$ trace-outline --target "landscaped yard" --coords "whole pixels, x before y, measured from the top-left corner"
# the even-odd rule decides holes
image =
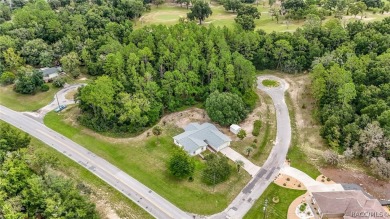
[[[276,219],[287,218],[288,208],[292,201],[301,195],[302,195],[307,191],[289,189],[281,187],[273,183],[271,183],[259,199],[257,199],[255,203],[248,213],[246,214],[244,218],[249,219],[260,219],[264,218],[264,213],[263,209],[266,199],[268,203],[267,205],[265,218],[270,219]],[[276,200],[279,199],[278,203],[274,203],[272,199]]]
[[[163,134],[157,138],[153,135],[142,140],[126,139],[115,139],[102,136],[98,134],[79,126],[70,119],[71,113],[74,113],[75,109],[70,109],[60,114],[52,112],[45,117],[44,121],[47,126],[66,136],[100,156],[107,160],[122,170],[135,178],[180,208],[186,211],[201,214],[210,214],[222,211],[235,197],[249,180],[250,176],[244,171],[239,174],[233,168],[232,175],[228,181],[215,186],[207,186],[200,181],[201,175],[201,170],[206,166],[200,158],[196,157],[196,168],[193,182],[184,181],[180,181],[172,177],[167,171],[166,164],[170,156],[177,147],[173,143],[172,137],[182,131],[168,123],[163,128]]]
[[[0,86],[0,104],[17,111],[35,111],[46,105],[50,103],[54,98],[55,93],[60,89],[54,87],[49,83],[50,89],[45,92],[38,92],[34,95],[16,93],[13,89],[13,85],[4,86]]]

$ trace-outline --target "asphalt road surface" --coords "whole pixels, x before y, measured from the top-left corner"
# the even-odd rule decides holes
[[[113,165],[84,148],[62,135],[48,128],[43,124],[34,119],[23,114],[12,110],[0,105],[0,119],[26,132],[69,157],[71,159],[83,166],[126,196],[132,200],[146,211],[156,218],[172,218],[176,219],[181,218],[192,218],[192,216],[178,208],[141,183],[136,180]]]
[[[0,119],[26,132],[69,157],[112,186],[152,215],[154,217],[163,219],[168,218],[182,219],[189,218],[204,218],[204,216],[194,215],[183,211],[113,165],[62,135],[50,129],[38,120],[33,118],[0,105]],[[208,217],[211,218],[232,218],[237,219],[242,218],[249,210],[264,191],[277,175],[282,167],[285,160],[290,143],[291,137],[291,132],[290,119],[288,109],[284,99],[284,94],[289,85],[282,79],[272,76],[260,76],[257,81],[258,85],[257,88],[267,93],[272,99],[276,110],[277,124],[277,134],[275,144],[267,160],[257,173],[227,208],[222,212]],[[280,86],[275,88],[264,87],[261,82],[265,79],[279,80]],[[69,89],[60,91],[59,99],[61,99]],[[47,107],[55,109],[55,101]],[[46,114],[46,107],[42,114]]]
[[[277,126],[277,133],[275,143],[269,156],[264,164],[253,178],[227,208],[222,212],[209,217],[212,218],[232,218],[234,219],[243,218],[253,205],[255,202],[272,182],[278,174],[285,161],[291,139],[291,130],[289,112],[284,97],[285,92],[288,88],[288,84],[284,80],[274,76],[266,75],[257,77],[257,88],[267,93],[272,99],[276,110]],[[263,86],[261,82],[265,79],[269,79],[278,81],[281,84],[277,87],[272,88]]]

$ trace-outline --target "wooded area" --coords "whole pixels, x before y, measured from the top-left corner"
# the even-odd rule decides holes
[[[288,32],[267,34],[263,31],[245,31],[241,28],[217,28],[211,25],[207,27],[184,21],[174,26],[150,26],[134,30],[129,19],[139,17],[148,5],[140,1],[125,0],[108,2],[98,1],[85,2],[81,1],[48,1],[38,0],[32,2],[14,1],[11,23],[11,10],[7,5],[1,4],[0,47],[1,83],[12,83],[17,79],[15,90],[22,93],[32,93],[43,84],[41,80],[36,80],[32,68],[62,64],[71,76],[77,77],[82,66],[88,74],[99,77],[93,82],[81,89],[77,96],[81,113],[78,120],[84,125],[98,131],[135,132],[155,124],[164,113],[175,111],[198,102],[202,103],[215,91],[232,93],[235,98],[241,99],[245,106],[240,108],[246,113],[253,109],[257,96],[254,92],[256,70],[267,69],[277,69],[287,73],[296,73],[313,69],[313,90],[319,109],[317,115],[323,126],[322,134],[331,147],[341,152],[352,150],[355,157],[364,157],[369,164],[381,163],[386,168],[379,171],[383,177],[389,177],[390,148],[389,144],[390,126],[390,50],[390,18],[366,24],[360,21],[344,24],[337,17],[324,23],[318,15],[308,15],[304,27],[292,33]],[[294,12],[299,2],[286,1],[284,8]],[[327,2],[329,10],[336,10],[339,6]]]
[[[26,134],[2,122],[0,124],[0,218],[83,218],[88,219],[99,218],[95,209],[95,205],[89,202],[85,196],[80,194],[79,190],[73,182],[60,176],[47,171],[48,168],[53,168],[56,164],[56,160],[43,154],[36,154],[28,152],[30,141],[30,137]]]

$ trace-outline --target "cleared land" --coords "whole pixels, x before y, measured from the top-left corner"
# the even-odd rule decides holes
[[[75,113],[76,107],[60,114],[51,112],[45,117],[44,121],[47,126],[59,132],[115,165],[179,207],[183,210],[200,214],[210,214],[222,211],[239,192],[249,180],[250,176],[242,170],[240,174],[233,170],[232,175],[229,180],[216,186],[208,186],[200,182],[202,169],[205,167],[205,163],[200,159],[196,158],[196,168],[193,182],[177,180],[168,173],[166,166],[168,160],[173,152],[178,147],[173,144],[172,136],[182,132],[179,128],[168,123],[163,128],[163,134],[157,138],[150,133],[151,136],[141,140],[136,138],[114,143],[111,141],[104,140],[104,137],[97,137],[97,133],[91,134],[91,131],[79,126],[71,118],[72,113]]]
[[[274,144],[274,140],[276,135],[276,122],[275,124],[276,117],[274,108],[272,100],[266,93],[259,91],[256,93],[258,93],[260,100],[256,108],[253,113],[248,116],[249,124],[250,128],[247,132],[247,137],[242,140],[232,142],[231,147],[235,150],[240,153],[248,159],[255,164],[260,166],[263,165],[272,149]],[[260,120],[262,124],[259,134],[259,136],[253,136],[251,132],[253,129],[253,121]],[[254,149],[248,157],[244,149],[248,146],[252,146]],[[248,128],[241,126],[245,129],[248,130]]]
[[[285,188],[279,186],[272,182],[264,192],[260,198],[256,201],[254,205],[250,210],[245,216],[244,219],[260,219],[264,218],[271,219],[276,219],[287,218],[288,208],[292,201],[298,197],[304,194],[306,191],[301,190],[297,190]],[[266,212],[263,211],[263,209],[266,199],[268,203],[267,205]],[[274,197],[278,197],[279,201],[278,203],[273,202],[272,200]]]
[[[16,93],[13,89],[13,85],[4,86],[0,86],[0,104],[17,111],[35,111],[41,108],[51,102],[54,98],[55,93],[60,90],[57,88],[55,88],[49,84],[50,88],[47,92],[38,92],[34,95]]]

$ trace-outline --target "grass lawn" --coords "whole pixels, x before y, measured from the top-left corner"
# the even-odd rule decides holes
[[[50,103],[54,98],[55,93],[60,89],[58,88],[54,88],[50,83],[49,85],[50,89],[45,92],[38,92],[34,95],[24,94],[20,94],[13,91],[13,85],[4,86],[0,86],[0,104],[17,111],[35,111],[46,105]]]
[[[91,201],[95,202],[105,201],[112,207],[121,218],[154,218],[133,202],[99,178],[75,162],[39,140],[32,137],[30,146],[29,147],[29,152],[36,152],[39,154],[43,153],[55,158],[58,160],[58,164],[54,170],[50,170],[57,174],[65,175],[66,178],[71,179],[76,183],[83,183],[92,189],[94,197],[91,197]],[[101,207],[97,206],[97,209],[102,219],[106,216],[102,211]],[[1,120],[0,123],[4,123]]]
[[[200,159],[196,158],[196,168],[193,183],[186,180],[181,181],[174,178],[167,171],[166,164],[170,156],[177,147],[173,143],[172,136],[181,132],[179,129],[169,125],[163,127],[163,134],[159,137],[151,136],[143,140],[125,139],[114,139],[101,136],[75,124],[70,125],[69,116],[73,109],[71,109],[60,114],[50,112],[44,119],[45,124],[49,127],[59,132],[107,160],[122,170],[135,178],[183,210],[200,214],[212,214],[222,211],[231,202],[244,186],[250,180],[250,176],[243,170],[239,175],[236,171],[232,171],[232,175],[229,180],[216,186],[207,186],[200,182],[201,172],[204,167],[204,162]]]
[[[272,80],[266,79],[262,81],[262,84],[267,87],[275,87],[279,86],[279,82],[274,80]]]
[[[287,218],[288,208],[292,201],[301,195],[303,195],[306,191],[299,190],[295,190],[281,187],[273,183],[271,183],[261,196],[255,203],[248,213],[244,217],[244,219],[264,219],[264,214],[263,208],[266,199],[268,202],[266,213],[266,217],[265,218],[270,219],[276,219]],[[272,200],[273,197],[279,197],[279,202],[275,204]]]
[[[139,20],[135,22],[135,29],[149,25],[156,24],[173,25],[178,23],[180,18],[186,18],[188,11],[184,4],[181,8],[179,4],[167,3],[158,7],[152,4],[151,11],[145,13]],[[258,4],[260,5],[253,4],[253,6],[257,8],[261,15],[260,19],[255,19],[255,30],[259,30],[261,29],[268,33],[274,32],[293,32],[298,28],[303,26],[305,20],[300,20],[296,21],[292,20],[287,20],[281,17],[278,22],[270,15],[269,11],[270,7],[265,1],[264,4]],[[236,13],[226,11],[223,6],[214,1],[210,3],[213,14],[205,20],[202,24],[206,26],[212,24],[221,27],[225,26],[230,28],[234,26],[235,24],[234,18],[236,17]],[[366,11],[362,22],[368,22],[377,21],[389,16],[389,14],[383,14],[378,13],[374,14],[370,11]],[[345,23],[360,19],[360,15],[355,18],[354,16],[344,16],[343,21]],[[330,16],[325,19],[323,23],[334,17]]]

